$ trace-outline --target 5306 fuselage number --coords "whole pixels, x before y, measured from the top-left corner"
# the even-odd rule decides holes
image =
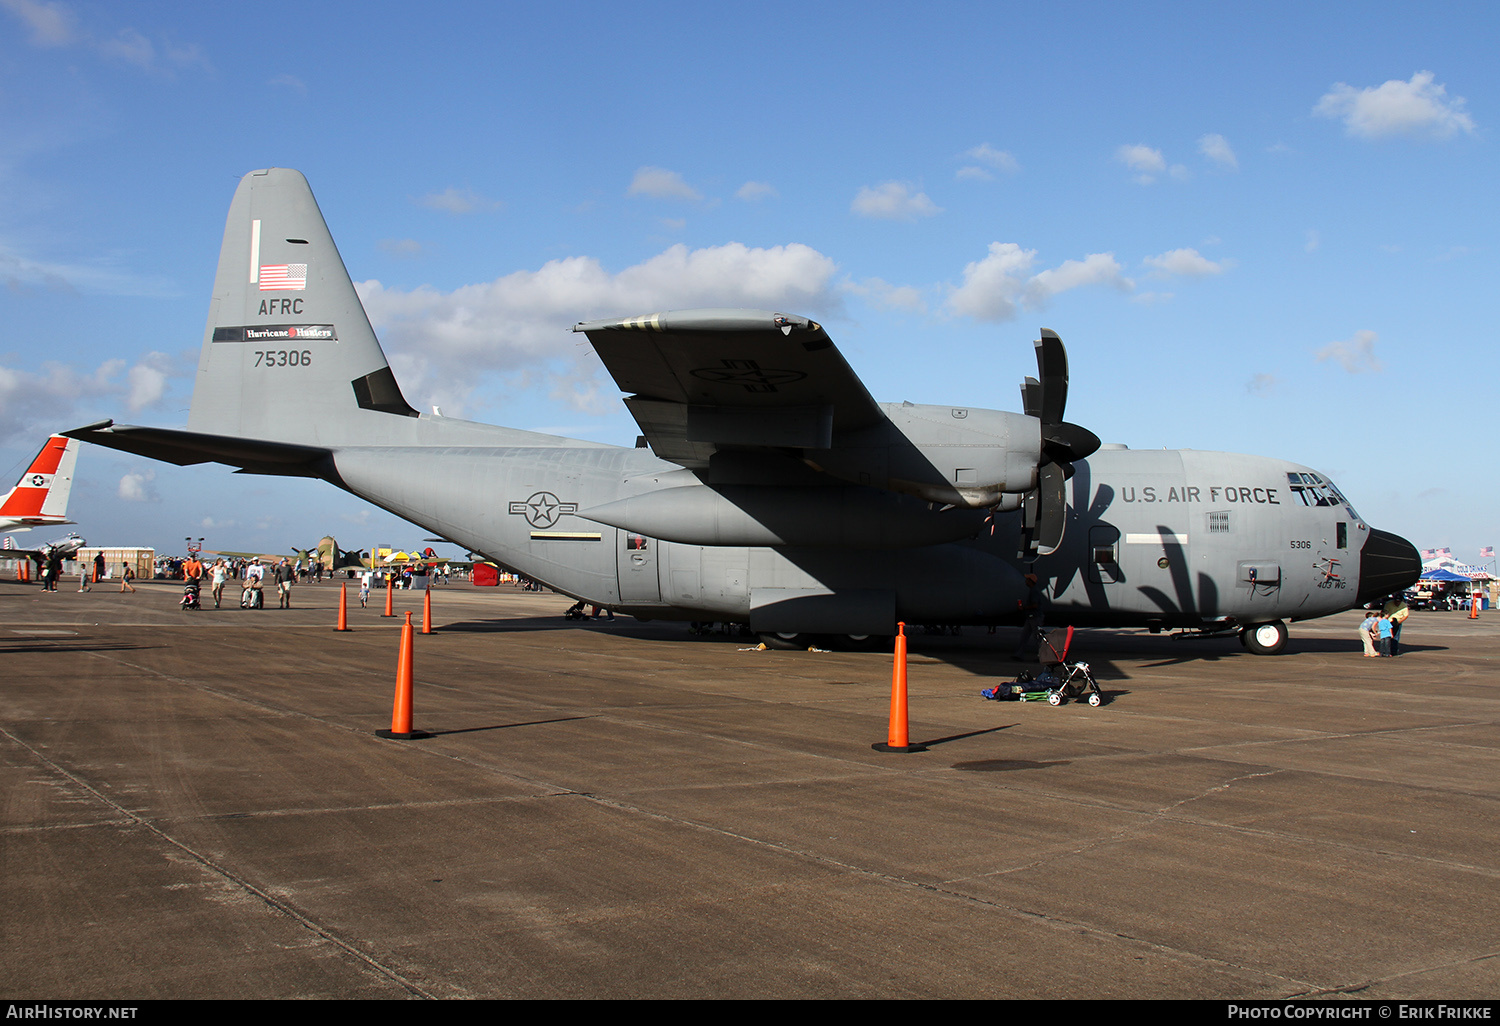
[[[255,359],[253,366],[269,368],[274,367],[286,367],[311,366],[311,350],[290,350],[262,351],[254,351]]]

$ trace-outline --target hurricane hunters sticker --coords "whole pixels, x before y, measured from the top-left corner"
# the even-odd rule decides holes
[[[298,342],[336,340],[336,331],[333,325],[302,324],[298,325],[264,325],[215,327],[212,342]]]

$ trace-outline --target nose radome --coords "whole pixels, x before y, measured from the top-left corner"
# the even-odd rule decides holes
[[[1372,529],[1360,556],[1360,579],[1357,602],[1361,605],[1408,588],[1420,578],[1423,566],[1417,549],[1405,539],[1393,533]]]

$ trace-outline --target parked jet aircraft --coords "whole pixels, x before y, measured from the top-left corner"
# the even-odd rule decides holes
[[[305,179],[296,171],[269,168],[244,176],[230,208],[186,431],[100,423],[67,433],[73,437],[182,465],[216,461],[250,473],[318,477],[561,592],[640,617],[741,622],[768,637],[893,634],[896,623],[1019,624],[1035,603],[1052,623],[1237,632],[1252,652],[1278,652],[1287,640],[1286,622],[1331,614],[1408,585],[1420,572],[1418,553],[1405,539],[1368,527],[1329,480],[1302,465],[1253,456],[1101,446],[1091,432],[1063,420],[1068,376],[1064,345],[1049,331],[1036,343],[1040,375],[1023,385],[1024,413],[874,402],[820,324],[802,317],[755,310],[694,310],[580,324],[622,390],[650,448],[628,449],[417,413],[399,389]]]
[[[38,455],[32,460],[16,485],[0,499],[0,533],[28,531],[37,526],[70,524],[66,512],[79,445],[76,441],[61,435],[53,435],[47,441]]]

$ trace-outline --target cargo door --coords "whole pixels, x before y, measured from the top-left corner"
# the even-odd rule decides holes
[[[626,604],[637,602],[660,603],[661,596],[658,573],[657,556],[658,540],[639,534],[621,530],[616,532],[619,547],[617,561],[620,602]]]

